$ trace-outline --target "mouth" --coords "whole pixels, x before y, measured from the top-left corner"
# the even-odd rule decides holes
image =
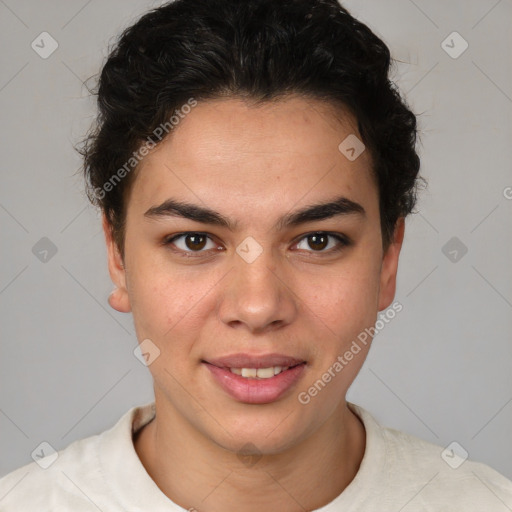
[[[272,354],[261,356],[250,356],[246,354],[237,354],[226,357],[202,361],[217,384],[232,398],[240,402],[254,404],[261,404],[275,402],[289,392],[301,377],[306,367],[306,361],[297,358],[276,354]]]
[[[228,368],[231,372],[244,378],[248,378],[265,379],[271,378],[287,370],[296,366],[295,364],[293,367],[272,366],[265,368]]]

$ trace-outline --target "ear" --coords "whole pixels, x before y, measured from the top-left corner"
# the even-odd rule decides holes
[[[405,228],[405,219],[401,216],[396,222],[392,240],[383,256],[380,279],[379,304],[378,311],[381,311],[390,306],[394,298],[396,290],[396,278],[398,266],[399,256],[403,241]]]
[[[127,313],[131,311],[131,307],[126,284],[126,273],[120,252],[113,238],[111,226],[103,213],[103,219],[102,224],[106,243],[108,259],[108,266],[110,277],[116,288],[109,296],[108,301],[111,307],[117,311]]]

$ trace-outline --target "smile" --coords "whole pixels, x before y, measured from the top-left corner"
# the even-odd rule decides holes
[[[263,404],[275,402],[290,393],[292,389],[303,375],[306,368],[306,362],[302,360],[288,356],[272,354],[264,356],[249,356],[244,353],[208,361],[202,360],[203,365],[207,368],[215,384],[230,397],[239,402],[254,404]]]

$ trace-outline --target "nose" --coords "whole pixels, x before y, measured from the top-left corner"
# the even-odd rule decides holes
[[[271,250],[264,250],[254,261],[249,262],[234,254],[234,268],[229,272],[227,281],[224,287],[219,312],[222,322],[233,328],[245,329],[253,334],[269,332],[289,324],[293,322],[298,310],[297,299],[293,292],[293,285],[290,274],[291,269],[286,267],[286,262],[279,263],[279,255],[274,255]]]

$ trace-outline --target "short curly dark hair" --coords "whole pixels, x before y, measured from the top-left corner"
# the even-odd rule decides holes
[[[169,118],[189,102],[227,97],[245,98],[257,102],[273,101],[292,93],[342,106],[355,116],[360,134],[372,158],[373,172],[378,185],[383,246],[389,246],[398,218],[410,214],[415,206],[419,177],[420,160],[416,151],[417,121],[388,75],[392,61],[388,47],[364,24],[356,20],[335,0],[175,0],[149,12],[122,33],[102,69],[97,88],[99,114],[95,125],[79,149],[83,157],[88,199],[104,212],[116,243],[124,258],[124,229],[128,195],[137,165],[141,146],[153,140],[160,126],[169,124]]]

